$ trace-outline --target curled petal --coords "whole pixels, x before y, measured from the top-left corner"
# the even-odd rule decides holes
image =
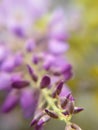
[[[34,72],[32,68],[28,65],[27,64],[27,68],[31,77],[33,81],[37,82],[38,78],[36,74]]]

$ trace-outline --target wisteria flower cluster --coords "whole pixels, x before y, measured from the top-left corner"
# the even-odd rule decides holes
[[[83,108],[75,106],[75,100],[70,90],[67,85],[67,81],[73,76],[72,65],[68,61],[66,56],[66,52],[69,48],[68,40],[69,36],[68,32],[65,28],[65,20],[64,13],[62,9],[57,9],[47,14],[46,10],[45,0],[40,0],[40,2],[34,0],[34,2],[30,0],[26,1],[20,0],[19,2],[14,0],[9,0],[11,1],[4,0],[4,3],[1,4],[3,12],[7,18],[7,22],[4,26],[12,28],[6,28],[9,29],[14,30],[13,34],[17,35],[23,39],[24,43],[16,43],[18,44],[10,43],[14,47],[10,47],[8,43],[0,42],[0,90],[6,91],[6,97],[1,107],[1,112],[7,113],[14,109],[18,104],[22,108],[23,114],[26,118],[31,117],[33,118],[30,124],[32,126],[37,130],[42,130],[45,123],[49,121],[51,118],[58,119],[66,123],[65,130],[82,130],[79,126],[73,123],[71,123],[71,119],[74,114],[81,112]],[[27,30],[30,26],[34,30],[36,35],[28,36]],[[16,10],[18,5],[23,12],[19,11],[17,15],[11,13],[17,13]],[[29,22],[30,22],[36,26],[36,32],[35,29]],[[24,14],[24,18],[20,16],[22,12]],[[18,23],[15,21],[17,17]],[[8,6],[8,1],[10,3]],[[20,20],[22,20],[23,24]]]

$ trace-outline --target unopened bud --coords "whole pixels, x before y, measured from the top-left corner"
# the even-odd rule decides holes
[[[41,88],[45,88],[49,86],[51,81],[49,76],[45,75],[42,79],[40,85]]]
[[[58,85],[56,89],[53,94],[53,96],[54,98],[61,93],[62,88],[64,83],[62,80]]]
[[[69,101],[66,108],[69,114],[73,114],[74,110],[74,103],[71,101]]]
[[[45,115],[41,117],[38,122],[37,125],[40,126],[49,121],[50,120],[50,116],[46,115]]]
[[[74,114],[76,114],[84,110],[84,108],[79,107],[75,107],[74,110]]]
[[[36,112],[34,117],[30,124],[30,126],[31,126],[35,125],[44,114],[44,113],[40,111],[41,112],[36,113],[38,112]]]
[[[54,112],[50,110],[46,109],[45,108],[45,112],[51,117],[57,119],[58,117],[58,115]]]
[[[27,65],[27,68],[31,77],[33,81],[37,82],[38,80],[38,76],[37,76],[29,65]]]
[[[62,99],[61,100],[61,107],[64,109],[66,106],[68,102],[68,99],[66,98]]]
[[[26,87],[30,85],[29,81],[23,80],[17,80],[19,81],[15,81],[12,83],[12,87],[18,89],[20,89]]]

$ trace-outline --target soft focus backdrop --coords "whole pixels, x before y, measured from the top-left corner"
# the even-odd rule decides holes
[[[69,31],[70,37],[69,35],[69,40],[70,48],[67,54],[68,58],[70,62],[73,66],[74,76],[68,83],[70,88],[73,92],[73,94],[76,99],[76,105],[84,107],[84,111],[79,114],[78,115],[73,117],[73,121],[77,123],[84,130],[98,130],[98,15],[98,0],[92,0],[94,1],[88,0],[55,0],[53,1],[52,2],[52,6],[50,10],[54,8],[55,7],[60,7],[64,8],[65,12],[66,20],[66,25]],[[29,128],[29,124],[30,120],[27,120],[23,119],[21,112],[16,108],[14,111],[8,114],[0,114],[0,130],[30,130],[34,128]],[[52,120],[45,126],[45,130],[63,130],[64,126],[63,122]],[[0,31],[0,39],[4,39],[6,40],[8,36],[9,37],[7,33],[2,31],[2,28]],[[2,102],[2,93],[0,93],[0,99]]]

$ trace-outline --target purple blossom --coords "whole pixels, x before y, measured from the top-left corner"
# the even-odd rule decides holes
[[[0,7],[1,5],[0,9],[1,7],[0,11],[3,13],[0,13],[0,16],[3,20],[0,22],[3,24],[2,21],[4,21],[4,26],[8,28],[7,29],[14,33],[18,36],[23,38],[24,36],[29,35],[29,32],[31,32],[32,24],[33,26],[37,19],[38,19],[47,11],[48,7],[48,2],[47,2],[44,0],[32,0],[34,1],[30,0],[3,0],[0,4],[1,4]]]
[[[45,28],[46,32],[44,33],[39,33],[40,29],[39,30],[35,30],[34,26],[36,22],[40,19],[41,20],[48,8],[46,0],[17,0],[19,1],[13,0],[4,0],[1,5],[2,5],[2,9],[6,18],[6,26],[8,30],[9,30],[18,36],[22,38],[21,40],[16,37],[16,42],[17,44],[17,39],[21,41],[18,49],[17,45],[8,49],[7,44],[0,44],[0,90],[9,90],[1,108],[2,112],[9,112],[15,108],[18,104],[21,107],[24,117],[28,118],[32,116],[33,118],[31,122],[31,126],[34,126],[34,130],[43,130],[43,125],[47,122],[52,118],[56,119],[63,120],[68,123],[64,120],[71,116],[83,110],[81,107],[75,107],[75,102],[74,98],[71,93],[71,90],[67,86],[67,81],[71,78],[73,74],[72,70],[72,66],[69,62],[66,57],[66,51],[69,49],[68,40],[67,41],[69,35],[66,28],[65,23],[65,18],[64,13],[60,8],[50,14],[50,18],[47,23],[47,27]],[[65,129],[72,128],[79,128],[75,125],[67,125]],[[33,33],[29,32],[32,28]],[[13,40],[13,34],[12,37]]]
[[[59,41],[55,39],[51,39],[49,42],[48,47],[50,52],[54,54],[61,54],[65,52],[69,49],[69,47],[68,43],[67,43],[60,41]]]

